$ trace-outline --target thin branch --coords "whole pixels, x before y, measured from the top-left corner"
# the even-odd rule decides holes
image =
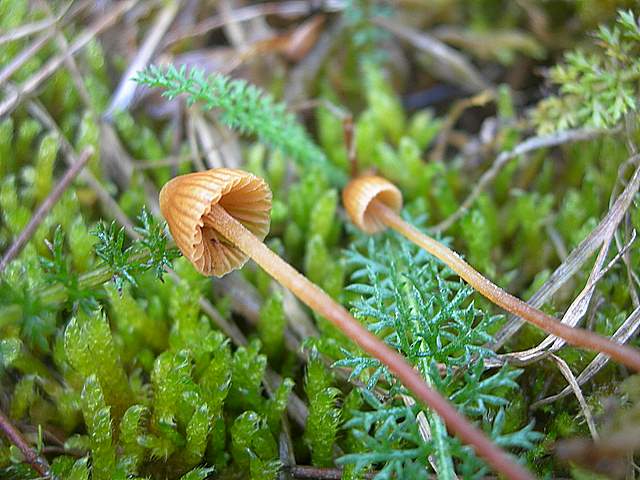
[[[120,208],[118,204],[106,190],[97,178],[92,174],[90,170],[85,170],[80,173],[80,179],[88,184],[95,192],[103,206],[103,210],[114,218],[125,227],[126,231],[131,235],[136,235],[133,224]],[[58,133],[61,143],[61,149],[65,156],[65,159],[70,166],[77,162],[77,155],[74,148],[64,135],[60,128],[45,108],[36,100],[32,100],[26,103],[28,112],[42,123],[48,128]]]
[[[28,444],[22,435],[12,424],[9,419],[1,409],[0,411],[0,428],[9,441],[17,447],[21,452],[26,460],[31,466],[42,478],[50,478],[50,467],[45,458],[39,456]]]
[[[291,474],[292,477],[296,479],[317,480],[339,480],[343,478],[343,472],[341,468],[326,468],[310,466],[293,465],[291,466],[284,466],[283,470]],[[362,478],[367,479],[373,479],[377,472],[367,472],[363,474]]]
[[[577,398],[586,421],[593,440],[598,442],[599,438],[591,410],[587,404],[579,385],[568,364],[561,358],[551,353],[551,359],[555,361],[560,371],[566,379]]]
[[[480,178],[474,185],[473,190],[460,206],[457,211],[440,223],[430,228],[430,232],[442,232],[448,229],[465,214],[485,188],[492,182],[504,166],[511,160],[519,156],[535,150],[557,146],[564,144],[591,140],[600,136],[613,133],[611,130],[578,129],[579,130],[569,130],[549,135],[532,137],[519,144],[512,150],[500,153],[491,166]]]
[[[574,275],[599,247],[603,244],[612,225],[618,225],[632,202],[640,186],[640,166],[638,166],[623,192],[618,197],[609,211],[592,232],[569,255],[565,260],[552,274],[537,292],[527,302],[534,307],[540,307]],[[490,345],[492,349],[497,350],[514,334],[519,330],[523,323],[522,319],[512,315],[506,323],[494,337],[494,341]],[[640,156],[634,156],[635,161],[640,160]]]
[[[93,148],[89,147],[81,153],[77,162],[71,165],[59,182],[34,213],[26,226],[5,253],[0,262],[0,273],[4,270],[7,265],[18,255],[31,238],[39,226],[73,181],[82,170],[93,153]]]
[[[612,340],[621,343],[627,342],[640,328],[640,306],[633,311],[625,321],[612,336]],[[577,385],[582,385],[592,378],[609,362],[610,358],[603,354],[598,354],[584,370],[580,373],[576,379]],[[531,405],[531,409],[536,409],[544,405],[548,404],[565,397],[570,394],[572,390],[569,385],[560,392],[535,402]]]

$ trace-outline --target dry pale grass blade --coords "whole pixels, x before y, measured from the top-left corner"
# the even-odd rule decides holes
[[[90,5],[90,2],[84,1],[77,4],[72,8],[68,10],[64,10],[64,14],[60,14],[44,32],[31,42],[9,61],[0,72],[0,86],[7,82],[14,73],[38,52],[46,45],[56,32],[53,26],[63,27],[67,24],[78,14],[85,8]]]
[[[611,338],[618,343],[625,343],[640,330],[640,306],[633,311],[625,321],[618,329]],[[583,385],[592,378],[609,362],[610,358],[603,354],[598,354],[582,372],[576,378],[577,385]],[[571,386],[568,386],[558,393],[537,401],[531,405],[531,409],[536,409],[542,406],[563,398],[572,392]]]
[[[46,30],[53,26],[59,19],[49,17],[42,20],[22,25],[4,34],[0,35],[0,45],[11,42],[16,41],[44,30]]]
[[[640,187],[640,165],[634,172],[626,187],[613,204],[605,216],[589,235],[569,255],[544,283],[540,289],[532,296],[528,303],[535,307],[540,307],[554,295],[582,266],[603,243],[608,237],[608,232],[620,223],[631,204],[635,195]],[[523,320],[511,314],[508,321],[496,335],[490,346],[496,350],[505,344],[511,336],[515,334],[523,324]],[[636,161],[640,159],[637,155]]]
[[[111,10],[88,27],[80,34],[76,38],[65,53],[55,56],[47,62],[27,80],[18,86],[17,90],[12,90],[0,104],[0,120],[10,113],[19,105],[21,100],[34,94],[42,83],[55,73],[65,61],[68,56],[74,55],[80,51],[94,38],[102,32],[113,25],[116,21],[136,4],[136,0],[126,0],[116,4]]]
[[[53,29],[49,29],[33,41],[16,55],[4,67],[0,72],[0,86],[5,86],[5,84],[11,77],[18,70],[47,44],[52,37],[54,36],[55,32]]]
[[[576,297],[567,310],[561,321],[569,326],[574,327],[579,323],[586,313],[595,289],[597,283],[606,273],[621,257],[624,252],[619,252],[606,268],[602,268],[612,241],[613,232],[609,231],[607,236],[593,267],[589,277],[585,286],[577,297]],[[547,355],[550,352],[556,352],[566,344],[564,340],[553,335],[549,335],[535,347],[522,351],[508,353],[497,356],[493,361],[500,362],[511,362],[520,365],[524,365],[532,363]]]
[[[502,29],[481,31],[448,25],[433,28],[433,36],[442,42],[468,52],[476,58],[485,61],[495,58],[496,52],[506,50],[518,51],[533,56],[539,56],[544,53],[543,48],[533,36],[521,30],[513,29]]]
[[[437,162],[442,160],[444,156],[451,131],[455,124],[466,109],[478,106],[483,106],[496,99],[494,90],[485,90],[469,98],[462,99],[455,102],[449,112],[437,138],[431,157],[432,160]]]
[[[291,68],[288,75],[286,88],[284,89],[286,102],[290,105],[295,105],[307,100],[309,96],[308,92],[314,84],[321,69],[325,64],[326,60],[342,37],[346,23],[343,15],[338,21],[333,22],[326,28],[322,32],[314,47],[304,59]]]
[[[179,10],[180,4],[180,0],[173,0],[165,3],[163,8],[158,13],[152,26],[147,33],[146,37],[122,77],[108,105],[104,114],[104,119],[110,119],[116,111],[123,111],[128,109],[133,99],[138,85],[132,81],[137,72],[142,70],[148,65],[156,51],[162,39],[165,35],[171,25]]]
[[[430,444],[432,441],[432,437],[431,430],[426,416],[422,410],[417,414],[416,419],[418,424],[418,428],[420,436],[425,443]],[[434,455],[430,454],[428,457],[428,461],[437,477],[439,473],[439,468]],[[414,406],[416,403],[414,399],[407,395],[400,395],[405,406],[410,407]]]
[[[193,123],[197,140],[202,150],[206,163],[203,168],[206,169],[226,167],[211,133],[211,126],[207,123],[202,115],[197,108],[190,108],[189,113],[190,119]]]
[[[66,55],[69,49],[69,45],[62,28],[58,24],[54,24],[52,30],[55,32],[56,42],[60,51],[65,57],[64,61],[78,92],[80,98],[84,104],[88,109],[92,109],[93,103],[82,75],[74,58],[73,55]],[[49,5],[46,0],[39,0],[46,12],[52,15],[53,13]]]
[[[193,135],[195,136],[193,141],[197,141],[197,145],[201,150],[204,157],[203,169],[212,168],[240,168],[242,153],[237,135],[219,124],[214,112],[210,112],[201,113],[195,106],[188,109],[189,124]],[[193,159],[202,163],[198,156]]]
[[[200,152],[197,138],[196,125],[196,120],[192,111],[195,107],[190,107],[186,113],[186,135],[190,147],[189,150],[192,163],[196,171],[203,171],[207,169],[203,161],[201,152]]]
[[[595,424],[591,410],[587,404],[579,385],[568,364],[561,358],[551,353],[551,358],[557,365],[560,371],[568,382],[570,387],[573,391],[579,403],[589,429],[591,435],[594,441],[599,441],[599,436]]]
[[[562,322],[573,326],[577,325],[586,314],[597,284],[618,261],[622,258],[632,245],[635,238],[635,230],[633,235],[629,242],[625,245],[607,265],[603,267],[612,239],[606,240],[597,258],[586,285],[577,297],[576,297],[563,317]],[[556,339],[553,343],[553,349],[559,349],[566,343],[561,339]],[[614,232],[610,232],[612,238]]]
[[[439,79],[460,87],[466,91],[475,93],[492,88],[491,86],[464,55],[424,32],[418,31],[388,18],[376,17],[373,22],[392,33],[399,38],[406,41],[426,56],[429,64],[429,73]]]
[[[440,223],[430,228],[430,232],[442,232],[448,229],[466,213],[480,195],[496,177],[505,165],[511,160],[521,155],[537,150],[576,142],[592,140],[601,136],[614,133],[610,130],[580,129],[568,130],[548,135],[532,137],[522,142],[511,150],[500,153],[491,166],[479,179],[475,184],[471,192],[456,211]]]

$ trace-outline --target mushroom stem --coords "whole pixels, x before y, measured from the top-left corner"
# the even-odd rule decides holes
[[[640,351],[632,347],[614,342],[609,339],[587,330],[568,326],[558,321],[553,317],[531,306],[527,303],[503,290],[487,279],[466,262],[455,252],[430,237],[422,233],[406,222],[395,212],[379,200],[373,200],[367,210],[367,214],[373,216],[388,227],[393,229],[428,252],[442,261],[477,291],[495,304],[537,326],[548,333],[555,335],[574,345],[605,354],[625,365],[640,372]]]
[[[436,412],[453,432],[464,442],[472,446],[481,457],[497,471],[512,479],[521,480],[533,478],[525,469],[511,459],[508,454],[497,446],[480,430],[472,424],[452,406],[450,402],[426,384],[418,372],[412,368],[402,356],[390,348],[365,328],[343,307],[337,303],[320,288],[311,282],[267,247],[219,204],[215,204],[203,219],[205,225],[216,230],[222,236],[251,258],[274,278],[298,297],[302,302],[334,324],[365,351],[385,364],[396,376],[417,398]]]

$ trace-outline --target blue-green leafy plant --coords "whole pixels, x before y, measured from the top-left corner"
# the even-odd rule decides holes
[[[430,256],[413,245],[392,235],[386,235],[380,238],[359,241],[347,254],[348,263],[353,271],[348,289],[359,297],[353,304],[354,314],[391,346],[402,352],[429,381],[455,403],[460,410],[480,423],[496,443],[506,448],[530,448],[541,436],[532,430],[532,424],[520,425],[515,418],[507,426],[505,410],[514,404],[507,400],[507,392],[517,392],[518,384],[514,381],[522,372],[505,367],[495,372],[486,371],[483,360],[494,354],[483,346],[491,337],[489,331],[497,319],[477,309],[471,297],[471,290],[455,279]],[[374,465],[380,467],[377,478],[423,478],[425,470],[434,469],[441,478],[453,478],[456,473],[474,477],[487,471],[485,465],[476,458],[471,450],[449,436],[441,420],[431,412],[421,412],[414,402],[402,405],[397,396],[407,394],[383,366],[373,359],[346,350],[346,358],[336,361],[335,366],[349,367],[352,377],[361,379],[367,387],[361,392],[370,410],[356,411],[343,427],[351,431],[362,451],[345,455],[338,461],[342,464],[355,463],[358,469]],[[427,424],[432,438],[427,442],[418,427],[421,420]],[[385,390],[384,399],[379,398],[376,388]]]

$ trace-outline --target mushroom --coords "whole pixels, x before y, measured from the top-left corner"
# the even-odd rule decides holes
[[[379,360],[422,402],[433,409],[462,441],[470,445],[497,471],[512,479],[532,479],[531,475],[454,408],[450,402],[430,387],[405,359],[370,332],[320,288],[311,282],[273,252],[262,241],[268,232],[271,201],[271,191],[263,180],[249,173],[239,170],[220,168],[176,177],[165,185],[160,194],[160,208],[178,247],[202,274],[221,276],[241,266],[250,258],[313,310],[330,321],[365,351]]]
[[[391,228],[442,261],[477,291],[493,303],[535,325],[546,332],[561,338],[570,344],[603,353],[640,372],[640,351],[630,346],[619,344],[607,338],[590,331],[565,325],[558,320],[505,291],[486,278],[461,258],[458,254],[439,242],[421,232],[403,220],[398,214],[402,207],[402,194],[396,186],[382,177],[371,175],[366,175],[352,180],[345,188],[342,194],[344,206],[353,223],[368,234],[380,232],[387,227]]]

